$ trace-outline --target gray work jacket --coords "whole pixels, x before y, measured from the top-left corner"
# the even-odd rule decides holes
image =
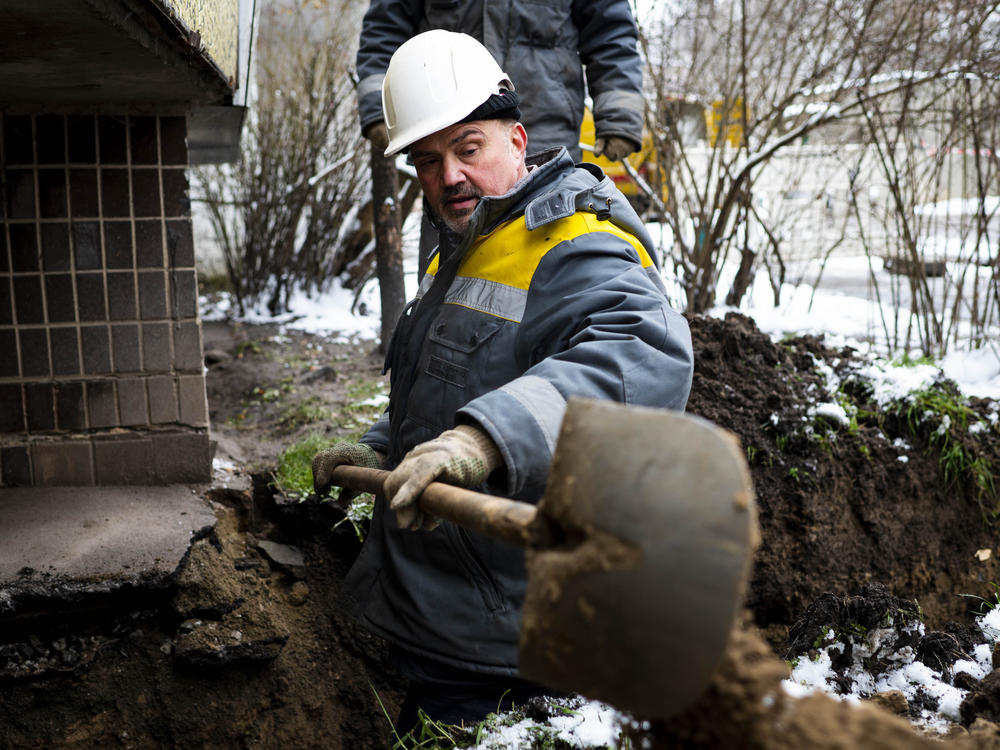
[[[638,31],[628,0],[372,0],[364,17],[357,59],[359,110],[362,129],[382,118],[381,84],[392,53],[410,37],[432,28],[467,33],[484,44],[513,82],[521,100],[522,121],[529,135],[529,153],[563,145],[579,160],[579,137],[585,100],[584,65],[586,72],[586,91],[591,96],[597,136],[621,136],[641,145],[644,114],[641,61],[637,48]]]
[[[499,448],[505,464],[481,490],[536,503],[543,491],[568,396],[579,396],[682,411],[690,390],[693,366],[690,332],[686,321],[669,306],[656,265],[649,235],[624,197],[595,165],[576,166],[562,148],[505,196],[483,199],[471,217],[470,231],[463,239],[445,232],[441,252],[398,324],[386,357],[392,383],[388,410],[361,440],[387,455],[387,468],[395,467],[408,450],[462,421],[484,428]],[[360,623],[413,655],[478,673],[515,675],[521,610],[526,586],[524,551],[445,521],[434,531],[401,530],[383,498],[378,497],[370,533],[343,586],[342,604]]]

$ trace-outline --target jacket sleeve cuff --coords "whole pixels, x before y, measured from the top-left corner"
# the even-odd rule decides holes
[[[614,90],[599,94],[594,99],[594,112],[595,130],[598,137],[618,136],[631,140],[638,150],[641,146],[644,118],[644,101],[641,95],[630,91]]]
[[[358,91],[358,103],[360,124],[362,131],[375,122],[384,119],[381,97],[381,90],[382,74],[365,77],[359,84]]]
[[[503,458],[507,474],[506,495],[515,496],[527,491],[544,489],[566,405],[566,399],[547,379],[527,374],[470,402],[458,412],[458,422],[474,422],[489,434]]]

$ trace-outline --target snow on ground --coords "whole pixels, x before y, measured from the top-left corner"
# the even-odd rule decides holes
[[[263,304],[259,305],[242,317],[237,316],[229,298],[225,297],[210,300],[203,297],[201,303],[203,320],[212,321],[235,317],[246,323],[277,323],[284,329],[293,329],[328,335],[337,340],[377,340],[380,328],[379,303],[376,284],[367,284],[356,306],[354,302],[354,292],[342,287],[335,281],[331,289],[321,294],[308,295],[300,290],[292,294],[289,312],[276,316],[271,315]]]
[[[916,660],[910,647],[901,649],[887,657],[896,664],[875,678],[864,668],[864,660],[884,646],[892,647],[892,643],[880,643],[883,638],[894,638],[892,628],[868,633],[863,642],[854,637],[853,664],[845,674],[851,681],[851,689],[846,693],[837,685],[831,652],[843,653],[845,646],[831,630],[817,650],[815,658],[801,657],[793,668],[790,677],[782,682],[787,695],[797,698],[819,691],[845,701],[856,702],[882,692],[899,689],[911,704],[919,699],[921,693],[938,701],[937,712],[922,709],[920,719],[914,722],[928,730],[946,732],[950,724],[960,721],[959,707],[967,691],[947,683],[941,673]],[[1000,638],[1000,608],[995,607],[976,619],[984,640],[974,650],[974,660],[958,660],[950,666],[952,673],[966,672],[979,681],[992,671],[992,647]],[[921,635],[925,632],[922,622],[915,625]]]
[[[556,707],[555,714],[544,727],[529,719],[522,719],[510,724],[508,716],[500,715],[488,720],[478,741],[472,750],[502,750],[532,746],[532,741],[540,741],[543,737],[554,743],[560,741],[565,744],[559,747],[588,748],[617,747],[621,726],[630,720],[624,715],[603,703],[571,697],[552,701],[552,705]]]
[[[380,301],[377,282],[370,280],[359,294],[354,290],[344,288],[335,280],[330,288],[322,293],[307,294],[301,291],[294,292],[289,302],[289,312],[276,317],[271,315],[262,303],[239,320],[249,323],[277,323],[284,328],[322,334],[344,341],[377,340],[380,333]],[[401,235],[404,243],[404,284],[408,298],[416,293],[417,285],[416,245],[419,239],[420,216],[418,212],[408,218]],[[204,297],[201,300],[201,317],[208,321],[237,317],[229,299],[225,297],[210,300]]]

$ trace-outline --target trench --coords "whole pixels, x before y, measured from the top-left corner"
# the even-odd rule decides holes
[[[154,585],[137,584],[114,590],[38,584],[0,619],[0,724],[5,748],[171,747],[180,748],[292,747],[301,748],[386,748],[390,728],[379,703],[394,716],[403,684],[386,662],[384,644],[340,617],[335,602],[341,579],[360,547],[351,525],[337,525],[343,514],[336,507],[315,502],[286,503],[268,492],[266,478],[257,478],[247,490],[206,490],[217,520],[212,532],[195,537],[177,572]]]

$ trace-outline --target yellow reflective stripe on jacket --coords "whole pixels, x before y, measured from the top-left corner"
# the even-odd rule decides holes
[[[577,212],[570,216],[530,231],[526,229],[523,216],[500,225],[497,229],[479,239],[466,255],[458,271],[458,275],[488,279],[527,290],[538,264],[547,252],[561,242],[571,240],[588,233],[601,232],[612,234],[627,242],[635,248],[644,267],[652,266],[652,260],[639,240],[610,222],[598,220],[592,213]]]
[[[446,303],[457,304],[520,323],[527,298],[527,291],[538,265],[549,250],[561,243],[589,233],[602,232],[611,234],[628,243],[636,250],[643,268],[653,268],[653,261],[640,241],[633,235],[606,221],[602,221],[588,213],[577,213],[530,231],[526,229],[523,216],[502,224],[489,234],[478,239],[467,252],[460,265],[455,279],[445,298]],[[438,256],[434,255],[420,289],[423,293],[438,268]]]

